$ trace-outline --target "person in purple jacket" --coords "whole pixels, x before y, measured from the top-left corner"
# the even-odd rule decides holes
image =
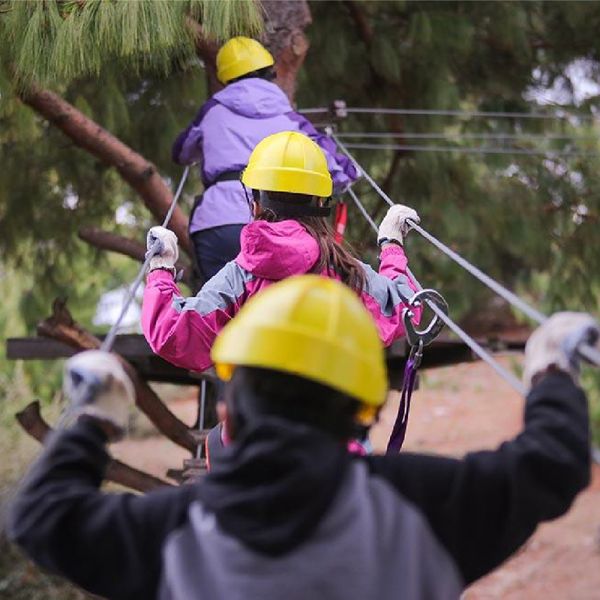
[[[359,177],[359,172],[346,156],[337,153],[335,143],[325,135],[318,132],[308,120],[293,110],[286,95],[273,81],[275,77],[273,56],[258,42],[249,38],[237,37],[228,41],[217,54],[217,76],[226,87],[205,102],[192,122],[177,138],[173,146],[172,157],[176,163],[184,165],[199,163],[205,190],[202,195],[198,196],[190,220],[190,235],[194,245],[197,261],[202,277],[206,282],[240,252],[240,234],[242,227],[252,219],[239,178],[253,149],[264,137],[283,131],[300,131],[312,138],[325,151],[336,194],[340,193]]]

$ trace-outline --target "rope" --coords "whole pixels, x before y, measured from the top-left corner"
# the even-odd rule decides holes
[[[117,319],[110,328],[109,332],[101,345],[101,350],[109,352],[112,348],[117,334],[117,331],[140,285],[147,270],[151,259],[154,255],[153,251],[159,243],[158,239],[153,246],[146,254],[146,258],[130,288],[121,308],[120,314]],[[161,226],[166,227],[170,221],[188,176],[190,168],[190,166],[186,166],[184,170],[177,189],[163,222]]]
[[[416,116],[447,116],[471,118],[499,118],[522,119],[563,120],[574,118],[585,120],[593,120],[596,118],[592,115],[579,113],[547,114],[536,112],[481,111],[446,110],[430,109],[410,109],[378,108],[344,107],[344,111],[348,114],[377,114]],[[302,109],[298,112],[305,114],[319,114],[332,112],[331,108],[323,107]]]
[[[511,291],[489,276],[474,265],[455,252],[416,223],[409,220],[408,222],[411,227],[431,243],[484,284],[511,304],[520,310],[531,319],[541,324],[547,320],[547,316],[531,306]],[[360,171],[378,193],[391,207],[394,203],[375,181],[359,164],[336,135],[331,135],[341,150],[356,164]],[[578,348],[578,352],[587,360],[600,367],[600,352],[589,345],[583,345]],[[435,309],[430,307],[437,313]]]
[[[410,151],[433,152],[459,152],[469,154],[492,154],[515,155],[552,155],[558,157],[585,157],[598,156],[599,152],[575,151],[565,151],[546,149],[530,150],[530,149],[477,146],[466,147],[456,146],[423,145],[413,144],[382,144],[360,143],[347,143],[347,148],[374,150],[397,150]]]

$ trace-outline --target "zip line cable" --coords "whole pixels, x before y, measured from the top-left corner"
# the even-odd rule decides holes
[[[598,140],[598,136],[569,135],[557,134],[539,134],[517,133],[499,133],[437,132],[388,132],[339,132],[336,134],[340,139],[355,138],[371,139],[388,138],[423,139],[467,139],[496,140],[500,141],[507,140],[562,140],[593,141]]]
[[[489,288],[525,314],[531,319],[541,324],[549,318],[541,312],[531,306],[511,291],[489,276],[432,235],[415,222],[409,220],[408,222],[411,227],[432,244]],[[332,137],[336,142],[338,146],[357,166],[363,175],[385,202],[391,206],[395,204],[372,177],[362,168],[358,162],[336,135],[332,133]],[[579,353],[590,362],[600,367],[600,351],[588,345],[582,345],[577,348]]]
[[[146,254],[146,258],[130,288],[121,308],[120,314],[111,327],[106,337],[102,343],[100,349],[108,352],[112,349],[117,333],[119,327],[141,283],[156,249],[160,243],[157,239]],[[190,168],[190,166],[186,166],[184,170],[171,204],[161,226],[166,227],[170,221],[188,176]]]
[[[429,145],[401,144],[382,144],[362,143],[347,143],[345,147],[356,149],[385,150],[396,150],[430,152],[459,152],[467,154],[494,154],[517,155],[552,155],[560,157],[585,156],[600,156],[598,152],[577,151],[545,150],[535,150],[515,148],[489,147],[482,146],[478,147],[445,146]]]
[[[482,360],[488,364],[491,368],[520,394],[525,395],[527,390],[523,384],[511,373],[503,367],[474,339],[467,333],[437,306],[432,302],[426,302],[431,309],[445,324],[452,331],[469,346],[470,349]],[[364,205],[353,190],[350,187],[347,191],[355,204],[363,216],[375,232],[379,232],[376,224],[369,214]],[[407,271],[419,290],[423,289],[421,285],[412,272],[407,267]]]
[[[578,113],[550,114],[535,112],[484,111],[447,110],[429,109],[372,108],[352,107],[344,107],[343,111],[348,114],[377,114],[416,116],[444,116],[474,118],[500,118],[523,119],[554,120],[565,120],[571,118],[586,120],[596,120],[594,115]],[[303,114],[319,114],[335,112],[335,109],[331,109],[327,107],[306,108],[298,111]]]

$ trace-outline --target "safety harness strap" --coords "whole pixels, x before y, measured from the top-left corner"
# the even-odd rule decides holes
[[[398,411],[390,437],[387,448],[387,454],[396,454],[401,450],[406,434],[412,394],[415,386],[418,367],[417,362],[411,354],[405,366],[400,403]]]

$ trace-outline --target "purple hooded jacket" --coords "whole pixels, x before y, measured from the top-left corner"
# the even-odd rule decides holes
[[[286,95],[276,84],[260,78],[248,78],[228,85],[205,103],[190,126],[177,137],[172,150],[173,160],[180,164],[201,163],[201,173],[205,188],[201,202],[190,219],[190,233],[218,226],[234,224],[244,224],[250,222],[250,213],[243,189],[238,181],[217,181],[218,177],[227,172],[244,170],[253,148],[265,137],[283,131],[299,131],[309,136],[324,149],[334,184],[334,191],[339,192],[359,177],[357,170],[348,158],[336,152],[336,145],[329,137],[318,132],[308,120],[293,110]]]

